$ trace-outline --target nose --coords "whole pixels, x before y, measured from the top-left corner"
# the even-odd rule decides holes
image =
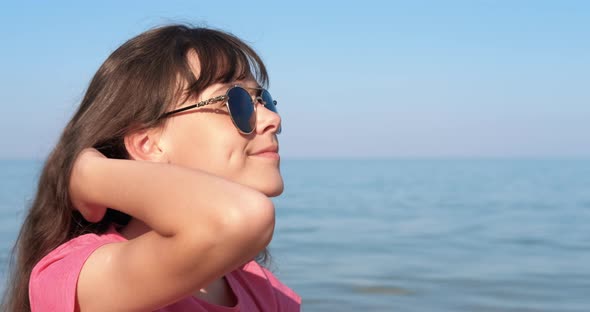
[[[263,101],[257,101],[257,108],[256,112],[257,116],[256,130],[258,134],[262,134],[267,131],[271,131],[276,134],[280,133],[281,127],[281,118],[278,113],[271,110],[265,107]]]

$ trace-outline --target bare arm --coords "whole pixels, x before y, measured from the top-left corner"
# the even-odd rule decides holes
[[[257,255],[271,240],[274,227],[274,205],[264,194],[242,185],[199,171],[171,165],[128,160],[115,160],[90,155],[79,159],[74,168],[71,186],[73,201],[78,206],[110,207],[119,210],[143,221],[154,230],[127,242],[108,244],[95,251],[84,265],[78,281],[78,300],[81,311],[150,311],[178,300],[228,272]]]

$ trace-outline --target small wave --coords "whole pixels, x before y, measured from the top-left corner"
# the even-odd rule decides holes
[[[374,294],[393,295],[397,295],[402,296],[411,295],[415,294],[415,291],[410,290],[398,287],[390,286],[358,286],[353,288],[353,292],[357,293],[368,294]]]

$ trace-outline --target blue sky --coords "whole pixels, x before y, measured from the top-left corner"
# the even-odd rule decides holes
[[[154,26],[175,22],[185,22],[219,28],[232,32],[248,42],[261,54],[270,72],[272,94],[278,99],[282,116],[281,153],[288,157],[590,157],[590,1],[366,1],[349,3],[342,1],[245,2],[241,1],[55,1],[45,4],[27,1],[1,4],[0,15],[0,36],[3,40],[0,52],[0,101],[4,114],[0,129],[4,148],[0,152],[0,158],[43,158],[54,144],[63,127],[78,104],[92,75],[111,52],[129,38]]]

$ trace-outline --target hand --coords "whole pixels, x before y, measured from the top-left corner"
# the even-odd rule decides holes
[[[86,183],[89,174],[93,174],[92,165],[96,160],[107,159],[104,155],[94,148],[86,148],[79,153],[74,163],[70,177],[69,192],[70,199],[75,208],[79,211],[86,220],[90,222],[99,222],[105,215],[107,207],[92,203],[89,199],[89,193],[92,189],[92,185],[90,183]]]

